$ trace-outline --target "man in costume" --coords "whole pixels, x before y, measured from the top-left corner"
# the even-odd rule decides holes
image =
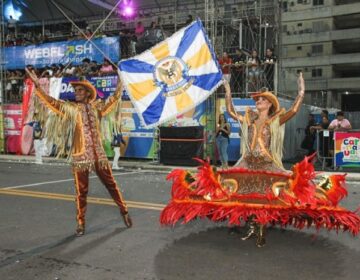
[[[316,174],[311,161],[313,156],[308,157],[293,166],[291,171],[284,170],[282,163],[282,153],[284,134],[284,124],[298,112],[304,96],[305,86],[301,72],[298,81],[298,95],[292,107],[287,111],[280,107],[278,100],[272,92],[261,92],[253,95],[256,105],[256,112],[248,108],[244,116],[236,113],[232,104],[229,84],[225,82],[226,93],[225,97],[227,110],[231,117],[241,122],[242,126],[241,152],[242,156],[239,162],[233,167],[227,170],[216,170],[209,162],[198,160],[202,163],[196,174],[180,169],[174,170],[168,176],[173,182],[170,202],[161,213],[160,223],[164,225],[173,225],[180,220],[186,223],[196,218],[208,218],[215,222],[221,222],[228,219],[229,225],[239,226],[244,220],[250,227],[243,240],[256,236],[256,245],[262,248],[265,244],[265,229],[267,224],[278,225],[282,227],[293,226],[299,229],[306,227],[314,226],[318,229],[324,227],[330,230],[338,230],[348,231],[355,235],[360,233],[360,217],[357,211],[353,212],[339,205],[340,200],[347,195],[345,184],[345,175],[335,174],[324,178],[319,182],[314,181]]]
[[[87,198],[89,179],[89,173],[94,170],[105,186],[119,208],[125,224],[128,228],[132,226],[132,221],[129,215],[126,204],[122,197],[116,182],[112,174],[110,165],[103,149],[99,127],[99,120],[113,109],[121,94],[122,85],[120,80],[114,95],[110,97],[106,104],[100,101],[96,101],[97,92],[94,86],[88,80],[71,82],[75,92],[75,102],[57,100],[46,94],[40,86],[38,78],[35,73],[26,69],[27,73],[34,83],[36,88],[35,92],[37,96],[42,102],[47,107],[56,114],[56,120],[52,126],[47,129],[48,137],[56,143],[60,155],[68,154],[71,158],[73,175],[75,180],[77,213],[77,221],[76,236],[82,236],[85,232],[85,215],[87,204]],[[57,141],[60,135],[62,141]]]

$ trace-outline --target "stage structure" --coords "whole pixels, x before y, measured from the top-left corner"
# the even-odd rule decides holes
[[[259,65],[259,79],[254,83],[249,80],[249,67],[247,63],[252,49],[257,49],[260,58],[264,57],[266,48],[274,47],[275,55],[278,51],[279,35],[279,19],[280,15],[279,2],[274,0],[245,1],[241,0],[224,1],[208,0],[160,0],[156,1],[144,1],[136,7],[135,16],[130,18],[124,18],[119,13],[115,13],[109,17],[99,31],[107,36],[118,35],[121,30],[120,41],[121,58],[131,57],[129,30],[134,30],[140,20],[147,30],[154,21],[165,38],[186,25],[189,20],[198,18],[202,20],[210,40],[220,60],[225,51],[232,57],[236,57],[236,49],[241,49],[241,63],[231,65],[230,72],[231,76],[230,80],[232,91],[235,97],[248,97],[250,92],[256,91],[263,87],[273,86],[273,90],[277,90],[277,64],[275,60],[271,82],[265,75],[263,65]],[[54,4],[48,4],[56,18],[49,20],[48,12],[45,20],[30,23],[22,20],[17,22],[17,32],[21,35],[23,29],[33,26],[42,32],[43,36],[47,36],[50,42],[67,38],[72,35],[80,36],[80,32],[62,15],[56,11]],[[224,94],[221,86],[218,91],[205,101],[205,111],[203,120],[204,130],[204,155],[214,158],[215,148],[216,100]],[[87,14],[81,17],[73,11],[67,10],[71,18],[83,29],[88,28],[94,32],[105,17],[104,16],[119,2],[114,0],[104,2],[100,0],[88,1],[92,10],[91,17]],[[2,88],[1,95],[5,104],[15,103],[10,97],[5,94],[6,76],[6,65],[1,65]],[[159,137],[158,128],[154,134],[153,149],[154,153],[153,158],[157,162],[160,144],[156,141]],[[5,38],[4,20],[2,20],[1,38],[2,46]],[[55,26],[64,26],[63,33],[53,31]],[[56,0],[55,2],[67,7],[66,1]],[[0,61],[6,61],[5,57]],[[93,12],[98,10],[98,14]],[[39,14],[39,19],[43,16]],[[139,45],[142,40],[138,40]]]

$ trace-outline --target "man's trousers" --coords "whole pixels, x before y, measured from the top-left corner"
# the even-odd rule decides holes
[[[89,180],[89,170],[77,170],[73,169],[73,171],[75,182],[75,186],[77,195],[76,199],[77,209],[77,218],[78,224],[85,224],[85,216],[87,204],[87,199]],[[114,201],[119,207],[122,214],[127,213],[127,207],[123,199],[116,182],[112,174],[111,168],[109,165],[105,168],[100,166],[97,161],[95,164],[95,171],[101,182],[104,184]]]

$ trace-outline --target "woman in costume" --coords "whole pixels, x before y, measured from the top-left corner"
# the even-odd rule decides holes
[[[290,172],[284,169],[281,161],[284,135],[284,124],[295,115],[299,109],[304,96],[305,87],[303,78],[301,73],[298,80],[298,95],[294,103],[289,110],[281,108],[275,95],[270,92],[263,92],[252,95],[256,102],[256,112],[247,107],[245,115],[237,114],[232,105],[230,86],[225,82],[227,109],[231,117],[241,122],[242,126],[241,157],[240,161],[233,168],[218,171],[207,162],[199,160],[202,164],[196,174],[180,169],[172,171],[167,178],[173,181],[170,201],[161,214],[160,223],[164,225],[173,225],[180,220],[186,223],[196,218],[208,218],[215,222],[227,220],[229,225],[239,226],[244,221],[248,223],[250,229],[243,238],[245,240],[256,236],[256,245],[262,248],[265,244],[265,229],[267,224],[284,227],[291,226],[300,229],[307,227],[314,226],[318,229],[324,227],[330,230],[339,230],[348,231],[357,236],[360,230],[360,218],[358,214],[339,206],[339,201],[347,195],[345,184],[345,175],[333,175],[324,178],[318,183],[314,181],[316,175],[310,156],[294,165]]]
[[[242,127],[241,152],[242,156],[240,160],[234,167],[238,167],[253,170],[263,170],[281,173],[288,173],[284,168],[282,162],[282,155],[285,125],[284,124],[294,116],[298,111],[304,98],[305,86],[304,80],[301,71],[298,80],[298,95],[290,109],[287,111],[280,107],[277,97],[272,93],[268,91],[257,93],[251,96],[255,100],[256,112],[247,107],[246,111],[244,116],[235,112],[231,98],[231,92],[230,85],[224,80],[226,108],[231,117],[241,123]],[[239,184],[239,188],[238,193],[247,194],[256,193],[265,194],[268,186],[272,183],[273,178],[269,177],[258,177],[255,184],[252,179],[246,178],[241,174],[224,175],[223,178],[236,178]],[[258,235],[257,244],[260,247],[265,244],[264,227],[260,225],[259,227],[252,221],[255,217],[249,217],[249,221],[250,228],[247,234],[242,238],[245,240],[257,234]]]

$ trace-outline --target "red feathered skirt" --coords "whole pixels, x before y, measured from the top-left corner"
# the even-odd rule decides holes
[[[305,158],[302,162],[295,164],[292,169],[292,173],[269,172],[264,170],[250,170],[242,168],[233,168],[226,170],[218,171],[207,162],[202,162],[196,174],[180,169],[174,170],[166,178],[173,181],[171,196],[171,200],[162,212],[160,218],[160,224],[165,225],[174,225],[178,222],[186,223],[196,218],[208,218],[215,222],[228,220],[229,225],[240,225],[242,221],[247,221],[250,217],[260,224],[277,224],[284,227],[291,225],[299,229],[306,227],[314,226],[318,229],[323,227],[329,230],[348,231],[357,236],[360,230],[360,222],[359,209],[353,212],[339,206],[339,201],[347,195],[345,180],[345,175],[333,175],[323,178],[318,182],[314,181],[316,174],[309,158]],[[266,184],[265,192],[244,192],[242,186],[248,189],[251,184]]]

